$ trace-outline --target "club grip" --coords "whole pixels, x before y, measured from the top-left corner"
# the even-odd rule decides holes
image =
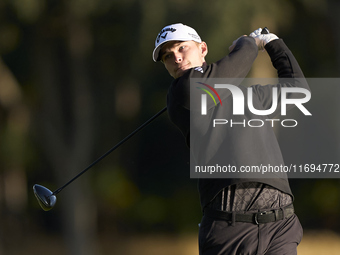
[[[269,34],[269,29],[266,27],[265,26],[262,30],[261,34]]]

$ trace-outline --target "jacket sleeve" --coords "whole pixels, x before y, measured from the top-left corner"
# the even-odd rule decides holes
[[[226,56],[212,65],[212,74],[210,78],[245,78],[249,72],[258,54],[258,48],[255,42],[254,38],[247,36],[240,38],[236,44],[234,49]]]
[[[297,61],[282,39],[278,39],[271,42],[266,45],[265,48],[269,55],[272,62],[273,66],[277,71],[278,79],[278,84],[259,85],[255,85],[251,86],[254,94],[258,97],[264,109],[268,109],[272,106],[273,102],[272,98],[273,88],[277,88],[277,108],[275,112],[269,115],[269,117],[273,117],[279,114],[280,111],[281,101],[282,88],[287,87],[303,88],[311,91],[307,83],[303,73]],[[300,98],[304,96],[299,93],[288,93],[286,98]],[[294,105],[288,105],[287,110],[288,110],[294,107]]]
[[[271,42],[266,45],[265,48],[269,55],[271,59],[273,65],[277,72],[279,78],[304,78],[304,77],[303,73],[297,61],[282,39],[278,39]]]

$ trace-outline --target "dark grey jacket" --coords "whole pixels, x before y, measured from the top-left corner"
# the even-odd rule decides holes
[[[210,162],[239,167],[265,164],[276,165],[285,165],[282,156],[277,140],[270,122],[268,122],[261,128],[242,127],[236,128],[222,125],[212,130],[211,119],[232,119],[239,122],[251,119],[267,119],[277,115],[277,111],[269,116],[261,116],[255,115],[246,108],[243,116],[233,116],[233,101],[227,89],[219,90],[223,106],[219,105],[209,104],[207,114],[204,118],[200,118],[198,122],[193,121],[190,127],[190,114],[198,109],[190,109],[190,78],[244,78],[248,73],[258,53],[257,45],[252,37],[244,37],[238,41],[234,50],[218,62],[208,65],[203,65],[202,70],[195,68],[187,72],[181,77],[174,80],[169,89],[167,100],[168,113],[171,120],[182,132],[197,161],[208,166]],[[269,55],[273,65],[278,70],[279,84],[265,86],[253,85],[253,104],[256,110],[269,109],[272,104],[272,88],[277,87],[279,96],[281,87],[299,87],[308,88],[307,83],[291,82],[293,78],[304,78],[303,73],[293,55],[283,41],[279,39],[268,43],[265,48]],[[216,179],[199,179],[199,190],[202,209],[216,196],[221,189],[229,185],[242,182],[261,182],[272,186],[286,193],[292,195],[286,174],[268,174],[263,178],[258,178],[239,176],[234,175],[230,178]],[[246,87],[242,86],[238,86],[246,96]]]

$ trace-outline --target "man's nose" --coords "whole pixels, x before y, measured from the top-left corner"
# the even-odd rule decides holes
[[[182,58],[181,54],[175,54],[175,62],[178,63],[182,62],[183,58]]]

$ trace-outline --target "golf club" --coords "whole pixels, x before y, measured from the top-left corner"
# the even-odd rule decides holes
[[[48,211],[52,209],[55,205],[57,200],[56,195],[61,192],[64,188],[70,184],[96,164],[107,156],[133,136],[149,124],[167,110],[167,107],[164,107],[164,108],[152,117],[147,121],[126,137],[109,150],[104,154],[92,163],[86,168],[73,178],[61,187],[57,189],[53,192],[41,185],[37,184],[36,183],[33,187],[33,192],[39,203],[39,204],[44,211]]]

